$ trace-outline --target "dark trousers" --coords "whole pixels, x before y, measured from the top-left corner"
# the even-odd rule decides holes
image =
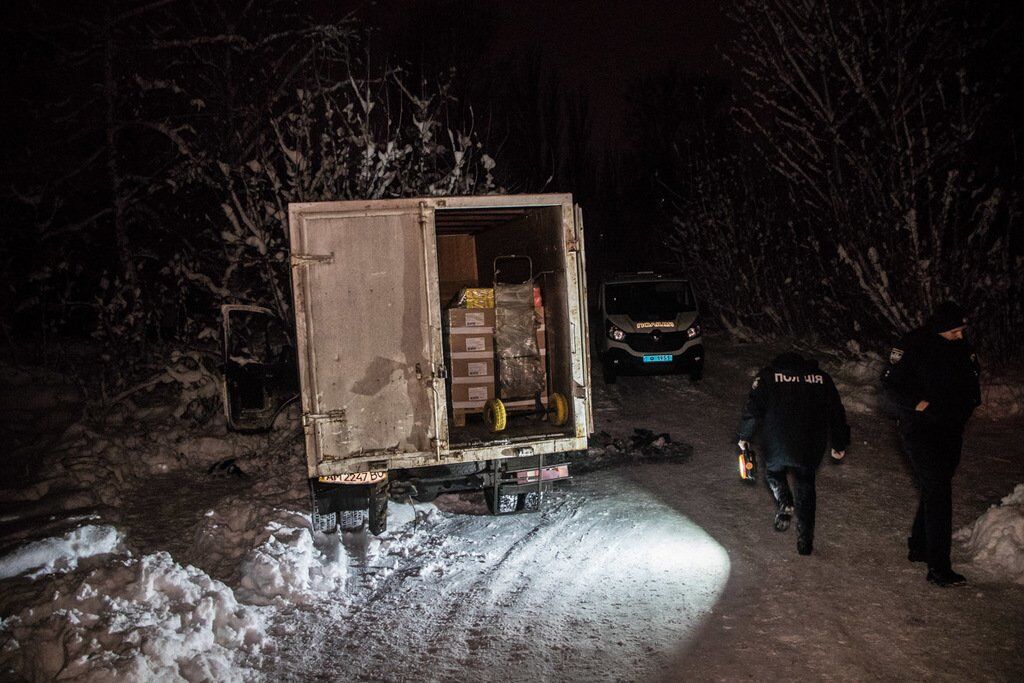
[[[916,514],[908,541],[908,546],[911,554],[925,556],[930,569],[941,571],[951,569],[952,501],[951,481],[959,463],[962,446],[962,436],[958,433],[903,434],[903,441],[920,495]]]
[[[816,506],[816,488],[815,484],[816,468],[803,466],[777,467],[768,466],[765,479],[775,499],[777,508],[784,506],[793,506],[795,515],[798,534],[809,541],[813,540]],[[793,490],[790,489],[787,472],[793,472]]]

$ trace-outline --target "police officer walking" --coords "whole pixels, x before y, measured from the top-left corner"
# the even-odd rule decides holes
[[[889,364],[882,377],[883,388],[899,413],[898,430],[920,492],[919,504],[908,542],[910,562],[928,562],[927,580],[943,587],[965,584],[966,578],[951,568],[952,501],[951,482],[960,460],[964,427],[972,412],[980,403],[980,370],[976,356],[964,337],[967,320],[962,309],[951,301],[938,306],[925,326],[907,334],[891,352]]]
[[[816,502],[815,478],[827,446],[831,444],[833,457],[839,461],[844,455],[850,439],[850,431],[840,397],[831,377],[814,362],[795,353],[785,353],[778,356],[756,376],[743,412],[737,435],[740,448],[746,448],[749,441],[760,431],[766,471],[766,481],[774,496],[776,507],[774,526],[777,531],[785,531],[795,510],[798,537],[797,550],[802,555],[810,555],[813,548]],[[795,500],[788,481],[788,472],[794,477]]]

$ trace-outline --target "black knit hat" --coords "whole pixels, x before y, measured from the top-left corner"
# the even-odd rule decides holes
[[[940,333],[966,326],[968,321],[963,310],[959,305],[952,301],[946,301],[937,306],[930,319],[930,323],[934,332]]]

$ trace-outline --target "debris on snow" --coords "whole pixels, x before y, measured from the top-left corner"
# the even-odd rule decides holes
[[[228,475],[238,477],[247,477],[246,473],[237,465],[236,458],[231,457],[215,463],[208,468],[207,473],[218,476],[223,476]]]
[[[209,680],[240,681],[253,677],[247,665],[256,664],[265,642],[264,620],[257,610],[237,603],[231,588],[191,566],[181,567],[165,551],[137,558],[128,556],[92,571],[80,582],[71,574],[43,605],[29,606],[0,624],[7,645],[0,651],[0,667],[36,681],[57,678],[69,680]]]
[[[1000,505],[993,505],[970,526],[962,528],[953,537],[963,544],[975,568],[994,579],[1024,584],[1024,484],[1018,484],[1010,495],[1003,498]]]
[[[0,559],[0,579],[10,578],[34,570],[28,577],[33,579],[52,573],[75,571],[81,558],[113,553],[121,551],[123,538],[116,528],[106,525],[85,525],[77,528],[60,537],[48,538],[28,543]]]
[[[574,473],[582,473],[610,467],[647,462],[661,462],[665,461],[682,462],[693,454],[693,446],[680,442],[673,442],[670,433],[656,433],[648,429],[636,428],[628,439],[617,438],[604,431],[594,434],[590,440],[590,445],[585,456],[571,460]]]

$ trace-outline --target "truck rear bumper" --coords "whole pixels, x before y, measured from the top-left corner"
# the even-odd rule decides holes
[[[356,472],[378,471],[447,465],[519,457],[526,455],[547,455],[587,450],[588,439],[584,434],[571,438],[550,438],[524,437],[506,440],[500,443],[463,448],[455,450],[442,449],[438,452],[388,453],[386,458],[370,455],[321,462],[309,476],[315,477]]]

